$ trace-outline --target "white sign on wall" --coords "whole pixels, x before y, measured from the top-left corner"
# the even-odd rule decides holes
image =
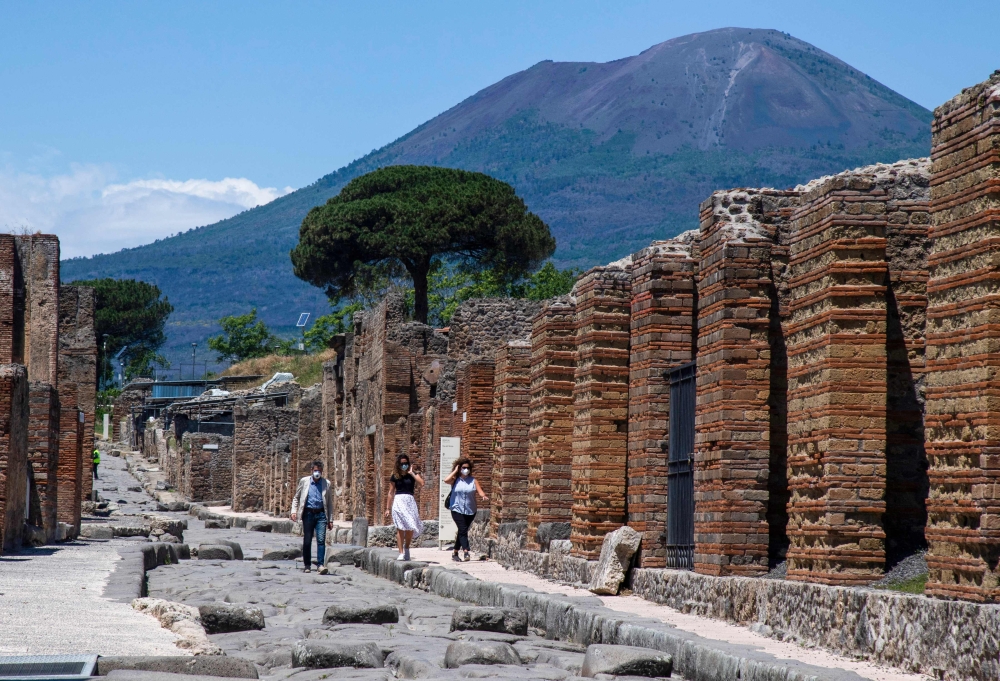
[[[455,464],[460,457],[460,448],[461,438],[455,437],[441,437],[440,457],[439,506],[439,548],[443,548],[444,544],[454,542],[457,538],[457,527],[452,518],[450,510],[445,506],[445,500],[451,490],[451,486],[443,481],[449,476]]]

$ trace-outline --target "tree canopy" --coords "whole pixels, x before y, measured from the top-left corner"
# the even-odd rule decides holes
[[[167,362],[158,352],[166,340],[164,329],[167,318],[173,311],[173,307],[157,286],[145,282],[129,279],[102,278],[93,280],[75,281],[68,284],[93,287],[96,293],[95,326],[98,346],[100,383],[106,385],[112,377],[114,371],[110,361],[123,348],[127,348],[121,358],[126,377],[149,374],[154,364],[168,366]]]
[[[263,321],[257,319],[257,311],[254,307],[249,313],[222,317],[219,322],[224,334],[208,338],[208,348],[218,353],[218,361],[239,362],[248,359],[267,356],[281,350],[285,344],[271,332]]]
[[[418,321],[428,322],[428,277],[436,258],[443,258],[467,272],[493,271],[497,277],[512,281],[535,269],[555,251],[555,241],[544,221],[529,211],[510,185],[482,173],[426,166],[388,166],[354,179],[324,205],[311,209],[301,225],[298,244],[290,253],[296,277],[323,288],[331,298],[351,297],[380,280],[407,272],[414,288],[414,316]]]

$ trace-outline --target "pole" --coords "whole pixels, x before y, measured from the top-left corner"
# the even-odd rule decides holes
[[[197,343],[193,341],[192,346],[192,374],[191,378],[194,379],[195,377],[195,363]]]

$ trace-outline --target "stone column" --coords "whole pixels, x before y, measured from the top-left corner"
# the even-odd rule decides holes
[[[571,484],[574,375],[576,364],[575,300],[572,296],[563,296],[547,302],[533,320],[531,339],[530,404],[527,547],[537,549],[536,533],[540,523],[571,523],[573,501]]]
[[[927,528],[929,577],[926,594],[986,602],[1000,601],[1000,354],[1000,121],[1000,71],[984,82],[968,89],[936,109],[932,128],[931,249],[928,289],[926,438],[930,469],[929,523]]]
[[[692,360],[694,344],[694,309],[696,297],[695,283],[698,263],[691,253],[696,248],[694,231],[672,240],[657,242],[633,255],[629,368],[629,396],[627,480],[627,523],[642,535],[639,563],[642,568],[664,568],[667,510],[667,476],[669,405],[669,369]]]
[[[27,516],[28,462],[28,416],[29,412],[27,375],[24,367],[16,364],[2,364],[0,368],[0,553],[19,551],[22,544],[24,523]]]
[[[590,559],[599,557],[604,536],[625,524],[626,515],[626,466],[628,434],[629,352],[631,297],[631,266],[609,266],[591,269],[576,284],[577,365],[573,395],[574,402],[572,478],[573,504],[572,510],[571,551],[574,556]]]
[[[493,459],[490,525],[490,536],[496,536],[500,524],[527,520],[527,500],[529,426],[530,372],[531,349],[528,341],[510,341],[496,353],[493,404]]]
[[[886,559],[886,533],[882,523],[886,508],[888,425],[890,322],[898,312],[890,282],[890,265],[886,247],[891,225],[897,218],[908,222],[910,213],[926,213],[926,199],[921,206],[919,183],[926,185],[926,170],[914,161],[862,168],[814,181],[804,188],[801,205],[793,215],[790,246],[791,319],[786,328],[789,364],[788,421],[790,486],[788,573],[790,579],[849,585],[869,583],[882,575]]]
[[[695,451],[695,570],[708,575],[753,575],[767,572],[770,558],[783,559],[783,514],[774,510],[783,511],[787,493],[785,479],[784,398],[785,365],[778,286],[785,254],[779,243],[778,231],[797,203],[797,192],[749,189],[718,191],[702,204],[699,278],[698,365]]]
[[[47,542],[56,541],[57,526],[58,488],[59,436],[60,406],[57,392],[51,385],[40,382],[29,382],[28,454],[41,503],[42,517]]]

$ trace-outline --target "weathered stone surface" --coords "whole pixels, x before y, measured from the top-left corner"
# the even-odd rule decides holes
[[[327,547],[327,562],[337,562],[343,565],[353,565],[355,556],[361,551],[363,547],[341,544],[332,544]]]
[[[299,547],[291,547],[293,548],[273,549],[265,549],[261,559],[266,561],[291,560],[302,557],[302,549]]]
[[[231,547],[223,545],[209,545],[203,544],[198,546],[198,560],[234,560],[234,552]]]
[[[246,527],[247,531],[264,532],[272,532],[273,528],[273,523],[266,521],[248,521]]]
[[[367,532],[367,547],[392,547],[397,545],[397,531],[394,525],[385,525],[383,526],[369,526]]]
[[[370,668],[382,668],[384,661],[384,656],[379,646],[371,642],[334,642],[330,641],[318,642],[303,640],[296,643],[292,649],[292,666],[320,669],[343,667]]]
[[[230,525],[228,521],[220,519],[208,519],[204,521],[204,525],[205,529],[228,529]]]
[[[367,547],[368,535],[368,520],[362,517],[357,517],[352,520],[351,537],[351,543],[356,546]]]
[[[241,546],[238,542],[222,539],[214,540],[215,544],[227,546],[233,550],[234,558],[237,560],[244,560],[244,555]]]
[[[444,664],[445,668],[452,669],[465,665],[475,664],[494,665],[518,665],[522,663],[515,649],[508,643],[492,641],[457,641],[448,645],[445,657]]]
[[[642,536],[631,527],[625,526],[605,536],[600,554],[600,558],[592,577],[589,588],[593,593],[613,595],[617,594],[630,566],[632,558],[638,549]]]
[[[671,676],[673,664],[672,655],[652,649],[628,646],[592,644],[587,649],[580,676],[593,678],[598,674],[606,674],[616,676],[664,677]]]
[[[101,524],[88,523],[82,525],[80,531],[80,537],[90,539],[110,540],[114,538],[115,534],[112,526]]]
[[[456,608],[453,614],[451,624],[451,631],[468,630],[488,631],[506,633],[522,636],[527,634],[528,619],[526,610],[519,608],[502,608],[467,606]]]
[[[551,540],[569,540],[571,532],[571,522],[545,522],[539,524],[536,533],[536,541],[541,551],[548,551]]]
[[[141,671],[234,678],[245,678],[254,679],[258,678],[257,669],[251,661],[239,658],[217,655],[213,656],[99,656],[95,673],[100,676],[106,676],[113,671]]]
[[[377,624],[398,623],[399,617],[397,606],[389,604],[377,604],[373,605],[361,604],[337,604],[327,608],[323,616],[323,624],[328,625],[345,624],[349,623],[360,624]]]
[[[260,608],[240,605],[220,604],[209,604],[198,607],[202,624],[208,634],[225,633],[263,629],[265,625],[264,614]]]

